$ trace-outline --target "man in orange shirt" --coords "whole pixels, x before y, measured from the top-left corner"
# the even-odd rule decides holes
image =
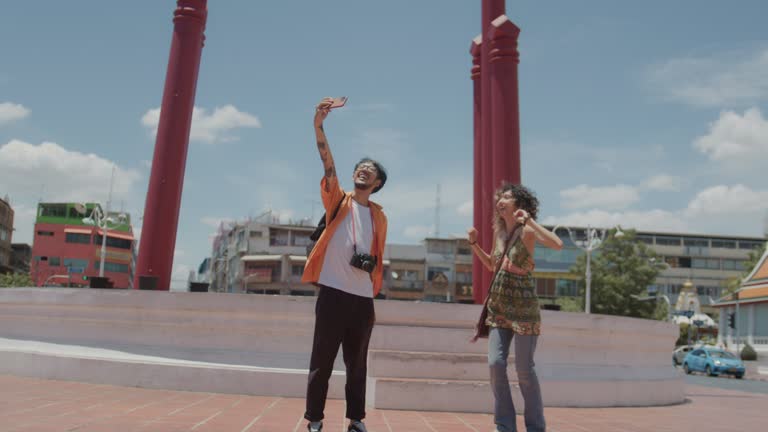
[[[369,196],[382,188],[387,180],[386,172],[380,163],[368,158],[362,159],[355,167],[353,175],[354,190],[348,194],[340,187],[333,159],[323,127],[323,122],[329,113],[333,99],[326,98],[317,106],[314,121],[318,149],[325,169],[325,174],[321,182],[321,194],[326,213],[326,228],[308,257],[302,281],[319,286],[313,346],[310,362],[305,418],[309,421],[308,428],[310,432],[321,431],[329,380],[338,350],[341,345],[346,369],[346,417],[350,419],[349,432],[367,432],[362,420],[365,416],[365,396],[368,346],[375,320],[373,299],[381,289],[383,274],[383,258],[387,227],[387,219],[379,205],[369,200]]]

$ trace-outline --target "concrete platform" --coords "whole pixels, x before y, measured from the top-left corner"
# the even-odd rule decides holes
[[[0,346],[0,373],[130,386],[237,394],[303,397],[314,323],[314,298],[212,293],[177,293],[115,290],[22,288],[0,290],[0,335],[7,347]],[[669,357],[678,329],[670,323],[608,316],[542,311],[543,323],[535,360],[547,407],[569,407],[644,406],[677,404],[684,400],[682,374],[672,367]],[[380,408],[421,410],[488,411],[492,408],[487,381],[486,342],[468,343],[480,305],[376,301],[377,323],[370,343],[368,404]],[[343,397],[343,373],[336,373],[331,384],[330,397]],[[510,365],[510,380],[515,381],[514,368]],[[344,370],[338,355],[336,370]]]

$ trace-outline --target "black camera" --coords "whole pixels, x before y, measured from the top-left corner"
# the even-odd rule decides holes
[[[377,258],[368,254],[355,252],[351,258],[350,265],[354,267],[362,270],[369,273],[373,272],[376,266],[377,262]]]

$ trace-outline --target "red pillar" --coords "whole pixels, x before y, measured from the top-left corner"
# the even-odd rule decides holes
[[[482,182],[481,169],[482,153],[481,128],[482,124],[481,83],[481,51],[482,37],[478,36],[473,41],[471,45],[470,52],[472,56],[472,63],[471,78],[473,82],[473,106],[474,128],[474,147],[473,204],[473,226],[480,230],[488,222],[483,219],[482,206],[478,204],[482,202]],[[484,299],[482,290],[478,289],[482,283],[482,279],[483,267],[477,256],[473,256],[473,295],[475,303],[482,303]]]
[[[492,194],[498,185],[493,183],[491,140],[492,121],[490,113],[492,109],[491,100],[489,53],[490,43],[482,43],[481,48],[480,80],[481,94],[481,151],[480,174],[481,182],[481,199],[475,202],[474,206],[480,206],[481,222],[477,227],[480,232],[480,245],[487,251],[491,250],[493,243],[493,235],[491,223],[494,214]],[[487,41],[487,36],[493,19],[505,13],[505,0],[482,0],[481,13],[481,34],[483,42]],[[491,282],[491,273],[482,267],[473,266],[473,274],[479,272],[481,276],[479,289],[474,289],[475,294],[484,297]]]
[[[521,30],[508,19],[507,15],[501,15],[493,21],[486,38],[490,43],[489,53],[491,106],[491,137],[493,184],[497,186],[503,181],[508,181],[519,184],[521,180],[520,155],[520,140],[518,74],[519,53],[517,47],[518,37]]]
[[[204,31],[207,15],[207,0],[177,0],[177,7],[174,13],[174,28],[150,178],[144,213],[139,253],[134,288],[169,290],[175,244],[194,100],[204,36]]]

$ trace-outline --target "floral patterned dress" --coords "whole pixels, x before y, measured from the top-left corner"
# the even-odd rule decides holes
[[[533,258],[519,236],[510,247],[499,270],[495,275],[490,290],[490,295],[488,301],[488,317],[485,323],[491,327],[511,329],[514,333],[522,335],[539,335],[541,321],[539,304],[532,272],[534,267]],[[503,250],[497,250],[494,255],[497,260],[502,258]]]

